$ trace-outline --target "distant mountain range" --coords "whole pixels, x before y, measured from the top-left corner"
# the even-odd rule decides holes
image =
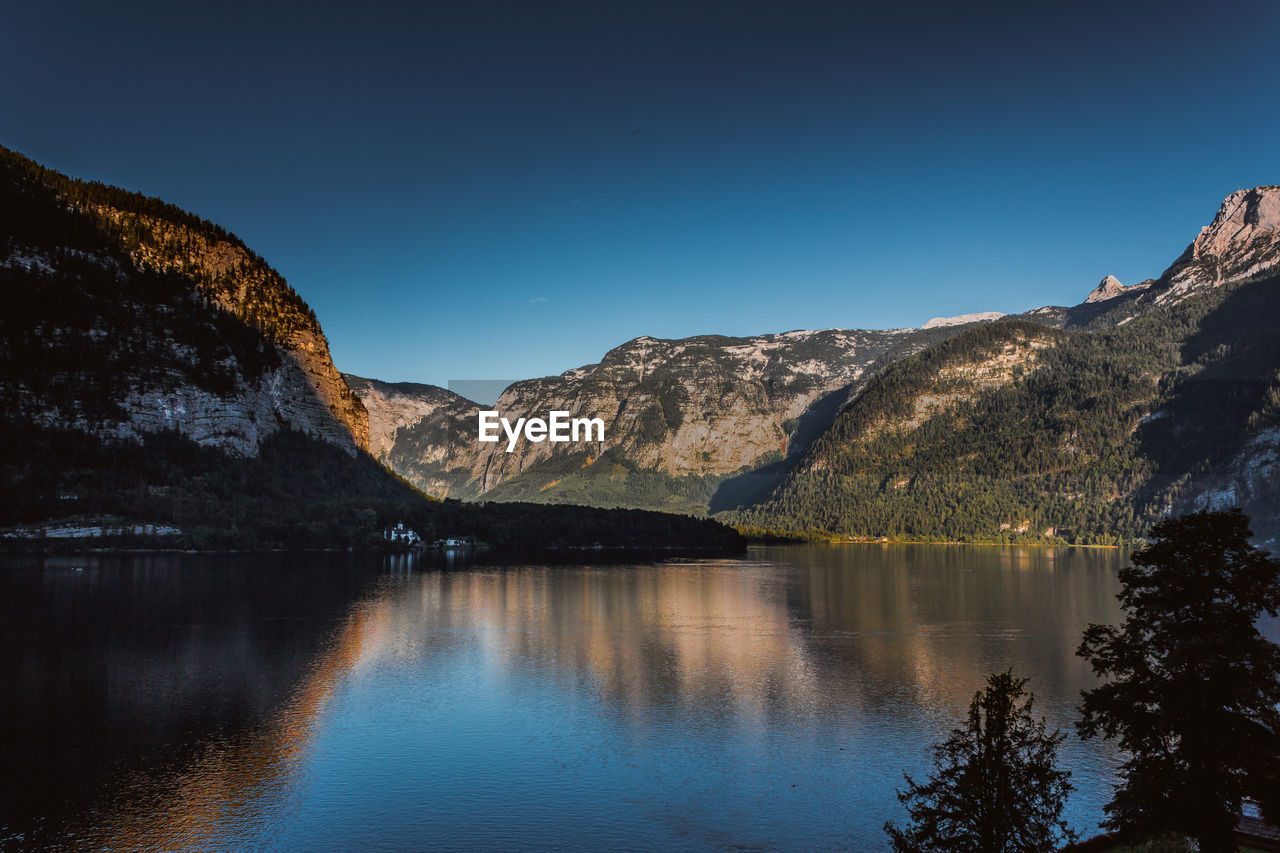
[[[637,338],[610,351],[597,363],[510,385],[493,407],[511,419],[561,410],[606,421],[606,439],[588,444],[518,443],[514,450],[477,440],[477,404],[439,387],[340,375],[314,313],[269,265],[226,230],[153,198],[71,179],[0,148],[0,280],[7,308],[0,320],[0,398],[4,404],[0,526],[101,518],[173,525],[216,543],[350,543],[393,518],[409,517],[429,532],[480,532],[509,541],[528,535],[530,518],[557,543],[722,536],[724,528],[687,519],[537,508],[531,504],[571,504],[711,515],[743,527],[833,537],[1102,542],[1139,537],[1154,519],[1183,508],[1241,504],[1266,539],[1280,533],[1280,497],[1275,466],[1280,447],[1280,287],[1280,187],[1261,187],[1230,194],[1213,220],[1161,276],[1127,287],[1109,275],[1077,306],[1047,306],[1009,317],[990,312],[929,320],[920,329],[795,331],[749,337]]]
[[[376,456],[425,491],[463,498],[638,507],[713,514],[746,526],[835,536],[1103,542],[1139,536],[1153,520],[1176,508],[1239,503],[1254,513],[1264,534],[1280,531],[1280,515],[1269,479],[1279,438],[1273,409],[1280,352],[1273,352],[1273,275],[1280,257],[1280,188],[1262,187],[1230,194],[1213,220],[1161,276],[1128,287],[1109,275],[1076,307],[1050,306],[1007,317],[992,312],[929,320],[921,329],[799,331],[745,338],[634,339],[607,353],[599,363],[511,385],[493,407],[514,418],[558,408],[607,420],[607,441],[591,447],[521,443],[514,453],[475,441],[476,404],[434,386],[395,385],[346,376],[368,407]]]
[[[564,409],[575,416],[600,417],[608,424],[605,442],[592,445],[521,442],[514,451],[476,441],[476,404],[432,386],[390,385],[357,377],[345,377],[370,407],[375,455],[427,492],[467,498],[631,506],[705,513],[732,481],[794,456],[824,430],[852,390],[886,363],[954,332],[827,330],[737,338],[706,336],[673,341],[641,337],[612,350],[599,362],[552,377],[515,382],[503,392],[493,409],[522,416]]]

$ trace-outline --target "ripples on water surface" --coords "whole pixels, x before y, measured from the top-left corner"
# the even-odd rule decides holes
[[[308,555],[234,557],[73,557],[0,563],[1,750],[5,772],[0,824],[4,847],[221,850],[620,849],[885,849],[882,823],[902,816],[894,795],[903,771],[926,773],[929,746],[956,724],[988,673],[1010,667],[1031,677],[1039,708],[1055,726],[1071,727],[1080,690],[1093,678],[1074,652],[1087,622],[1116,622],[1118,551],[920,546],[754,548],[747,558],[618,566],[530,565],[438,571],[398,558],[384,560]],[[1093,830],[1108,796],[1114,758],[1108,747],[1072,737],[1065,750],[1078,787],[1069,814],[1079,829]]]

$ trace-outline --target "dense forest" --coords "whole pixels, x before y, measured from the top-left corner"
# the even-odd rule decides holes
[[[591,460],[585,452],[551,457],[530,470],[502,483],[483,496],[488,501],[530,501],[549,504],[573,504],[595,506],[623,506],[686,514],[703,515],[724,476],[694,474],[675,476],[656,470],[642,468],[618,450],[612,449]]]
[[[175,526],[183,532],[176,536],[126,536],[114,544],[196,548],[380,548],[383,529],[402,521],[426,539],[469,535],[500,549],[587,546],[737,550],[742,546],[737,532],[719,523],[684,516],[640,511],[510,504],[478,504],[431,500],[363,453],[354,457],[327,442],[284,429],[264,440],[257,457],[239,458],[171,433],[154,434],[142,442],[104,440],[80,431],[40,429],[0,423],[0,466],[5,482],[0,494],[0,527],[35,525],[56,517],[65,522],[96,520],[119,524],[142,522]]]
[[[236,236],[220,226],[162,200],[95,181],[80,181],[46,168],[13,151],[0,147],[0,249],[6,257],[27,247],[54,249],[56,262],[46,271],[64,275],[63,263],[81,262],[76,272],[83,273],[85,264],[97,265],[115,273],[128,292],[136,285],[150,284],[152,288],[143,291],[144,302],[179,290],[188,299],[200,298],[217,304],[269,342],[284,342],[301,329],[320,332],[314,312],[274,269]],[[167,277],[170,287],[156,286]]]
[[[1195,478],[1222,465],[1238,452],[1249,433],[1280,423],[1280,332],[1273,320],[1280,308],[1280,281],[1273,277],[1230,284],[1145,313],[1121,325],[1089,332],[1052,329],[1020,318],[976,327],[887,368],[852,401],[779,488],[757,506],[719,516],[742,525],[825,536],[977,541],[1049,540],[1108,544],[1137,537],[1183,498]],[[1031,353],[996,387],[980,387],[972,382],[995,357]],[[914,420],[922,401],[942,401]]]
[[[75,213],[8,160],[0,159],[0,257],[9,259],[0,269],[0,291],[6,307],[0,318],[0,405],[8,418],[58,412],[91,428],[121,417],[120,401],[133,389],[143,386],[169,387],[187,383],[214,393],[230,392],[241,378],[250,378],[279,363],[280,352],[238,316],[212,308],[182,275],[135,266],[121,246],[101,232],[91,217]]]

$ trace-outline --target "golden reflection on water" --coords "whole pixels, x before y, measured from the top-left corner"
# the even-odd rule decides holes
[[[496,574],[473,574],[455,583],[452,576],[436,577],[451,611],[470,614],[483,626],[492,664],[516,671],[532,664],[555,672],[564,684],[587,680],[593,690],[630,714],[645,716],[678,706],[716,707],[721,712],[747,721],[761,714],[772,696],[805,697],[812,689],[812,678],[799,629],[792,626],[780,591],[762,572],[744,571],[739,564],[708,562],[693,568],[681,564],[646,567],[639,570],[575,570],[569,579],[551,578],[558,568]],[[429,613],[408,613],[400,624],[411,630],[434,617]]]
[[[809,639],[851,632],[856,641],[830,644],[852,694],[860,694],[859,683],[895,684],[914,692],[917,702],[935,708],[962,708],[991,671],[1008,667],[1032,678],[1032,690],[1053,692],[1084,683],[1087,665],[1074,655],[1083,626],[1092,621],[1118,621],[1114,573],[1124,561],[1123,552],[1015,547],[909,546],[867,546],[838,549],[798,549],[789,559],[804,571],[804,602],[813,619]]]
[[[209,849],[267,837],[287,818],[308,772],[309,751],[334,695],[352,678],[414,678],[415,667],[454,667],[462,654],[497,676],[537,675],[553,690],[602,702],[639,731],[652,720],[708,716],[750,735],[788,727],[798,716],[857,725],[905,707],[953,719],[990,672],[1007,667],[1035,676],[1032,689],[1072,700],[1086,676],[1073,651],[1082,625],[1114,616],[1114,585],[1106,579],[1080,583],[1080,573],[1111,575],[1120,561],[1045,549],[863,548],[764,550],[750,560],[611,567],[533,567],[392,573],[352,609],[325,649],[302,676],[289,701],[258,730],[212,741],[194,761],[159,778],[141,776],[115,794],[86,839],[120,849]]]
[[[85,830],[80,838],[104,849],[145,850],[204,850],[225,846],[240,838],[268,833],[281,816],[281,803],[287,801],[292,777],[301,771],[320,716],[345,677],[371,652],[376,654],[380,639],[389,635],[387,601],[378,599],[357,603],[324,653],[317,657],[286,704],[260,729],[228,739],[214,739],[192,763],[158,778],[134,777],[112,796],[106,822]]]

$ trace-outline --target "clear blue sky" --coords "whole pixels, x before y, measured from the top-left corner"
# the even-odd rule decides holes
[[[0,29],[0,141],[55,169],[160,196],[232,229],[283,273],[320,316],[340,369],[368,376],[446,384],[450,379],[543,376],[596,360],[608,349],[636,335],[750,334],[799,328],[913,326],[935,315],[1077,303],[1105,273],[1130,283],[1163,271],[1235,188],[1280,182],[1280,3],[1063,3],[1056,12],[1031,3],[673,2],[490,0],[417,4],[55,3],[6,4]]]

